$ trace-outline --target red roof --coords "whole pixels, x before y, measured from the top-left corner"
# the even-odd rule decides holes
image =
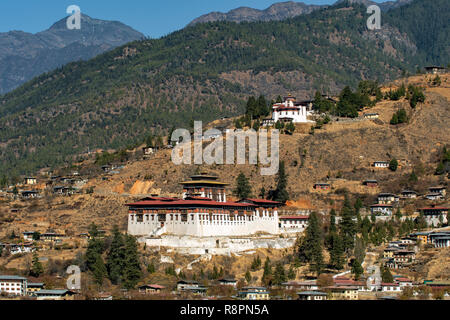
[[[234,207],[251,207],[255,205],[246,203],[226,202],[220,202],[209,200],[211,199],[205,200],[188,200],[176,199],[178,200],[167,201],[151,200],[147,200],[136,202],[137,203],[126,204],[126,206],[166,206],[171,205],[175,206],[192,205],[192,206],[201,205],[219,207],[225,207],[223,206]]]
[[[213,200],[207,197],[195,196],[190,196],[185,198],[188,200],[200,200],[211,201]]]
[[[382,286],[399,286],[399,284],[397,283],[381,283]]]
[[[418,210],[432,210],[436,209],[437,210],[447,210],[450,208],[446,207],[424,207],[426,208],[421,208]]]
[[[309,216],[299,215],[283,215],[285,216],[280,216],[279,219],[288,219],[301,220],[305,220],[309,219]]]

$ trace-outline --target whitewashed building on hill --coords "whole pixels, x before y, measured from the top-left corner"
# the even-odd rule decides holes
[[[310,108],[305,104],[307,103],[297,102],[295,97],[289,96],[284,98],[285,102],[274,104],[272,108],[273,110],[272,114],[272,118],[266,119],[263,120],[263,125],[273,125],[278,121],[288,123],[288,122],[297,123],[310,123],[315,122],[307,119],[308,116],[312,115],[312,111],[307,110]]]

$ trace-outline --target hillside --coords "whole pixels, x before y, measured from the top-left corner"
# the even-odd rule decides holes
[[[54,24],[47,30],[34,34],[18,31],[13,31],[5,33],[0,33],[0,94],[8,92],[39,75],[46,72],[51,71],[72,61],[87,60],[99,54],[126,43],[144,38],[144,35],[119,22],[98,20],[83,14],[81,14],[81,30],[68,30],[66,24],[67,18],[62,19]]]
[[[434,175],[439,153],[443,146],[450,144],[450,130],[448,126],[450,102],[450,74],[442,75],[442,83],[440,87],[431,86],[429,82],[430,76],[417,76],[400,80],[383,88],[384,92],[403,83],[425,86],[426,102],[418,104],[414,110],[404,101],[383,101],[364,112],[378,112],[381,118],[375,120],[335,121],[317,130],[314,135],[310,135],[307,128],[298,127],[293,135],[281,135],[280,156],[285,163],[288,176],[288,190],[292,199],[288,204],[291,208],[322,210],[334,206],[339,208],[343,198],[341,190],[345,188],[351,193],[360,197],[366,206],[372,204],[376,194],[380,192],[399,192],[405,188],[410,188],[422,194],[426,193],[429,186],[448,183],[448,178]],[[0,210],[1,236],[30,229],[37,229],[42,232],[50,229],[73,234],[85,232],[90,223],[94,222],[109,231],[115,223],[125,230],[127,224],[125,203],[153,194],[168,196],[181,196],[182,191],[179,182],[195,172],[197,165],[175,165],[170,161],[171,150],[162,149],[149,159],[143,160],[141,155],[135,160],[130,160],[120,172],[110,175],[102,173],[83,176],[90,181],[82,188],[83,193],[94,186],[94,194],[77,194],[70,197],[49,196],[45,199],[5,202]],[[263,177],[259,173],[259,167],[251,165],[238,165],[210,166],[204,165],[199,168],[215,174],[230,185],[228,192],[231,200],[236,178],[240,171],[244,172],[251,182],[253,194],[257,197],[262,186],[268,191],[275,186],[274,176]],[[395,173],[387,169],[375,170],[370,165],[373,161],[390,160],[393,156],[403,163]],[[396,126],[388,124],[392,115],[400,106],[406,109],[410,118],[408,123]],[[91,159],[72,169],[84,173],[95,172]],[[331,191],[314,192],[313,183],[326,181],[331,184]],[[378,179],[378,188],[368,188],[361,185],[364,179]],[[405,205],[405,213],[412,214],[417,206]],[[409,181],[408,177],[414,169],[418,177],[418,181]],[[209,125],[217,127],[224,121],[218,120]],[[417,200],[416,205],[426,204],[427,200]],[[10,208],[16,208],[18,213],[11,213]],[[305,149],[306,153],[302,164],[302,155]],[[329,203],[331,199],[336,200],[334,204]]]
[[[405,72],[414,72],[429,54],[427,46],[419,48],[409,35],[398,31],[395,20],[380,31],[367,31],[365,6],[340,4],[304,16],[280,21],[245,23],[218,22],[194,25],[160,39],[138,41],[108,52],[86,62],[71,63],[55,71],[41,76],[10,93],[0,97],[0,171],[11,177],[32,173],[43,167],[53,167],[76,161],[78,155],[97,148],[117,149],[139,143],[152,132],[156,134],[165,132],[172,127],[189,127],[192,120],[211,121],[221,117],[242,114],[245,100],[251,95],[263,94],[270,99],[287,92],[300,97],[310,98],[316,90],[333,94],[346,85],[355,85],[362,79],[385,81],[395,79]],[[445,36],[448,2],[417,0],[411,4],[389,11],[392,16],[404,14],[404,10],[420,11],[424,17],[437,15],[443,18],[433,20],[437,23],[425,29],[440,39]],[[438,64],[444,61],[444,55],[438,59],[428,58]],[[448,41],[441,45],[448,47]]]

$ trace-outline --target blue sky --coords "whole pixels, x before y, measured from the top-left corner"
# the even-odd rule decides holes
[[[0,32],[5,32],[13,30],[19,30],[34,33],[47,29],[55,22],[66,16],[66,8],[70,5],[78,5],[82,12],[94,18],[120,21],[151,37],[156,38],[182,28],[191,21],[201,15],[214,11],[226,12],[237,7],[244,6],[260,9],[264,9],[279,1],[275,0],[127,0],[25,0],[0,0]],[[308,4],[331,4],[336,0],[302,0]]]

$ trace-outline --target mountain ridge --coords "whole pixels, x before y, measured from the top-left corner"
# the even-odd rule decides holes
[[[106,21],[92,18],[82,13],[81,18],[81,30],[67,30],[66,25],[66,18],[59,20],[46,30],[34,34],[16,30],[0,34],[0,94],[10,91],[36,76],[53,70],[69,62],[89,59],[108,50],[135,40],[141,39],[145,36],[119,21]],[[53,59],[46,59],[49,55]]]

